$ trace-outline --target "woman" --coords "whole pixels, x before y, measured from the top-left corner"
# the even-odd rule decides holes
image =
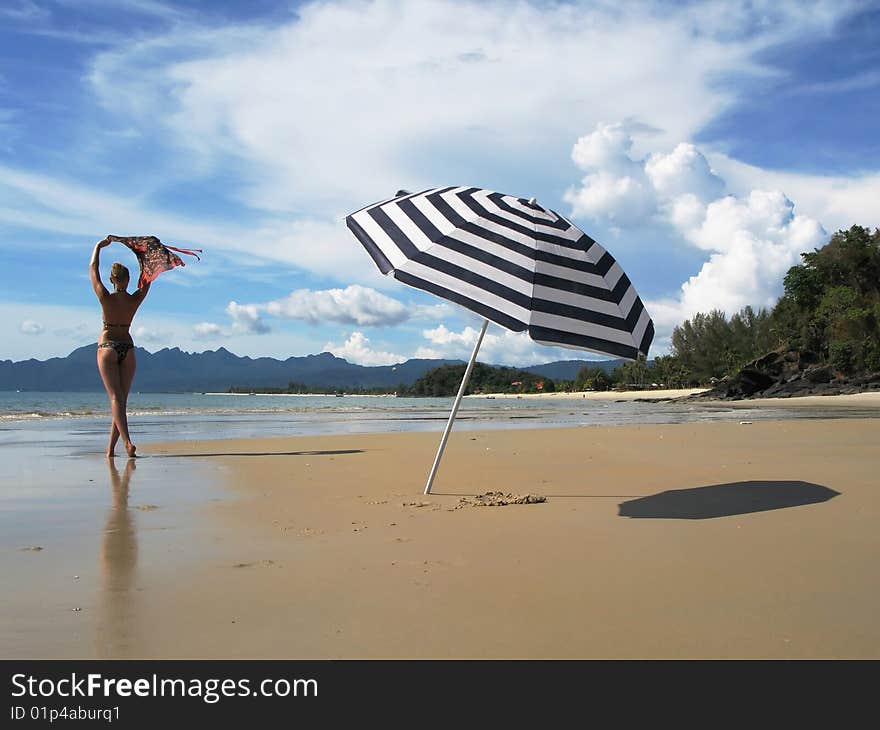
[[[95,245],[90,264],[90,275],[92,286],[101,304],[103,316],[103,328],[99,337],[97,353],[97,365],[110,401],[112,420],[107,458],[115,457],[115,445],[121,436],[128,457],[136,457],[136,446],[131,442],[127,419],[127,400],[136,368],[134,346],[129,330],[133,317],[150,289],[150,283],[146,282],[131,295],[127,291],[130,278],[128,269],[119,262],[112,263],[110,279],[114,291],[110,293],[101,281],[99,266],[100,249],[110,245],[110,239],[106,238]]]

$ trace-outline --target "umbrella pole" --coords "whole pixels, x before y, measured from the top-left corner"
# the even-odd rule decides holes
[[[456,399],[453,406],[451,414],[446,426],[424,490],[425,495],[429,494],[444,450],[455,419],[480,347],[489,323],[489,319],[485,319],[475,345],[469,362],[464,373]]]

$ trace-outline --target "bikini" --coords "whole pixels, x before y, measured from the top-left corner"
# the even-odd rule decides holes
[[[98,344],[98,348],[111,348],[117,353],[117,362],[120,363],[124,360],[129,351],[134,348],[134,344],[121,341],[110,340]],[[129,327],[129,324],[117,324],[104,322],[103,329],[109,329],[112,327]]]

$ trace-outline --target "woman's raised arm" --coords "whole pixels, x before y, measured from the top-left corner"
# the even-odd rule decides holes
[[[93,289],[99,301],[110,294],[102,282],[100,275],[100,267],[99,257],[101,248],[108,246],[111,243],[108,237],[97,243],[94,248],[90,263],[90,278]]]

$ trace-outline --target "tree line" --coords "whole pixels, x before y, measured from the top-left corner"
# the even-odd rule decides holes
[[[678,386],[705,385],[736,372],[748,363],[770,352],[792,350],[811,353],[842,375],[880,372],[880,228],[872,232],[859,225],[846,231],[837,231],[821,249],[801,254],[801,263],[790,268],[784,277],[783,294],[772,309],[745,308],[728,319],[723,312],[700,313],[675,328],[672,337],[672,355],[655,359],[649,377]]]

